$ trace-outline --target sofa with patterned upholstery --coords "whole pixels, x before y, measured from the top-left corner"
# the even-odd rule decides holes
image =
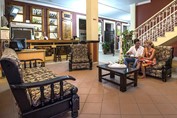
[[[12,92],[14,96],[20,111],[19,112],[22,118],[47,118],[57,116],[64,112],[71,111],[71,116],[74,118],[78,116],[79,104],[79,97],[77,94],[78,88],[73,85],[67,82],[66,80],[74,80],[76,79],[71,76],[58,76],[53,73],[45,67],[44,68],[44,63],[42,60],[38,59],[25,60],[21,61],[19,60],[17,55],[15,51],[9,48],[7,48],[3,53],[3,54],[0,61],[3,70],[10,86]]]
[[[92,61],[90,57],[90,52],[89,54],[87,44],[73,44],[71,47],[71,59],[69,61],[69,71],[79,69],[90,69],[91,71],[92,67]]]
[[[157,46],[155,47],[156,51],[155,55],[157,60],[157,64],[146,68],[146,75],[150,75],[151,76],[161,78],[165,83],[167,80],[167,78],[170,78],[172,73],[172,60],[174,56],[173,57],[173,52],[174,48],[171,46]]]

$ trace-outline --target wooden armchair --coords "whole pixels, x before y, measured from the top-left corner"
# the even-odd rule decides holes
[[[7,48],[3,53],[0,62],[9,84],[11,90],[14,96],[18,106],[20,110],[20,116],[23,118],[47,118],[57,116],[62,113],[69,111],[71,111],[71,116],[74,118],[78,116],[79,104],[79,97],[77,94],[78,89],[73,85],[65,81],[66,80],[74,80],[76,79],[70,76],[57,76],[55,75],[50,71],[46,68],[40,66],[44,66],[43,62],[41,60],[37,59],[22,61],[27,64],[24,64],[25,69],[23,69],[20,61],[19,61],[15,51],[12,50]],[[27,68],[30,67],[32,68]]]
[[[92,67],[92,59],[90,57],[90,52],[89,54],[87,44],[73,44],[71,47],[71,59],[69,61],[69,71],[75,70],[78,69],[90,69],[91,71]]]
[[[172,71],[172,60],[174,56],[173,54],[174,50],[175,49],[171,46],[156,46],[155,49],[156,49],[156,53],[155,55],[157,60],[157,64],[153,66],[150,66],[146,68],[146,75],[151,75],[149,76],[157,77],[161,79],[162,79],[162,81],[166,82],[168,77],[171,77]]]

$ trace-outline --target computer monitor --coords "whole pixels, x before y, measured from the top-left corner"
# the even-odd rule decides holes
[[[23,39],[21,38],[31,39],[32,37],[31,38],[32,34],[31,30],[13,30],[12,33],[13,38],[16,39]]]
[[[10,46],[9,47],[17,51],[19,51],[23,49],[27,48],[26,43],[26,38],[14,38],[16,39],[12,39],[10,43]]]

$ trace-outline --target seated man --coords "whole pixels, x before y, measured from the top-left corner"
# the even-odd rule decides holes
[[[129,57],[125,57],[124,62],[124,63],[128,68],[129,63],[132,62],[133,62],[133,68],[136,68],[137,63],[138,59],[136,57],[142,56],[143,54],[144,49],[141,45],[140,47],[140,43],[139,39],[135,39],[134,42],[134,46],[133,46],[127,51],[127,55],[132,55]]]

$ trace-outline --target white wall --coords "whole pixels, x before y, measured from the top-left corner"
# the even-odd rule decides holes
[[[76,30],[77,32],[76,33],[78,38],[80,36],[79,25],[79,19],[83,19],[86,20],[86,16],[82,15],[76,15]]]
[[[1,29],[1,16],[3,16],[5,11],[5,3],[4,5],[5,1],[4,0],[0,0],[0,31]],[[2,77],[2,74],[0,69],[0,77]],[[1,36],[1,30],[0,32],[0,38]]]
[[[1,24],[1,16],[3,16],[5,11],[5,1],[4,0],[0,0],[0,26]]]
[[[136,21],[136,6],[137,5],[133,4],[131,5],[130,6],[130,11],[131,17],[130,26],[130,30],[135,30],[135,29],[136,25],[135,27],[136,23],[135,25]]]
[[[5,1],[4,0],[0,0],[0,31],[1,29],[1,16],[3,16],[5,11]],[[1,36],[1,30],[0,32],[0,38]]]
[[[4,14],[5,10],[4,11],[5,7],[5,3],[4,0],[0,0],[0,16],[2,16]]]

